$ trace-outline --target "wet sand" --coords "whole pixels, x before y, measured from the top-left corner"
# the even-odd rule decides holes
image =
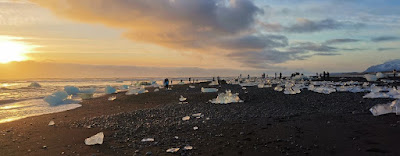
[[[286,95],[281,92],[276,92],[271,88],[260,89],[256,87],[247,87],[245,91],[238,85],[221,85],[220,92],[229,89],[238,94],[246,102],[223,105],[218,105],[207,102],[216,97],[218,93],[201,93],[199,89],[207,83],[195,84],[196,88],[190,89],[188,85],[174,86],[170,92],[162,88],[158,93],[149,88],[150,93],[127,96],[122,93],[116,94],[116,101],[108,101],[108,96],[84,101],[80,108],[64,112],[27,118],[8,123],[0,124],[0,155],[144,155],[148,154],[157,155],[174,155],[165,152],[168,148],[175,147],[181,148],[175,155],[354,155],[400,155],[400,151],[397,147],[400,127],[400,118],[394,114],[389,114],[376,117],[372,116],[368,109],[376,104],[391,102],[393,99],[362,99],[363,93],[334,93],[327,95],[307,91],[294,95]],[[86,146],[83,140],[99,132],[105,132],[105,139],[103,145]],[[193,117],[187,121],[182,121],[182,117],[201,112],[204,116],[198,119]],[[180,94],[188,98],[188,104],[178,104]],[[154,138],[155,142],[141,142],[142,138]],[[193,146],[194,150],[181,150],[186,145]],[[55,120],[56,126],[48,126],[49,120]],[[192,128],[198,126],[198,131]]]

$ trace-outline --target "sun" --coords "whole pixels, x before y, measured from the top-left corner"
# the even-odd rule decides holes
[[[8,63],[14,61],[23,61],[28,59],[28,57],[24,55],[29,52],[31,48],[29,46],[22,42],[10,40],[0,40],[0,63]]]

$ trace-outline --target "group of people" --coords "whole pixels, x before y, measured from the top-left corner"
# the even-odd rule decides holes
[[[316,73],[316,77],[321,79],[324,80],[329,80],[330,78],[330,73],[328,72],[323,71],[323,73],[319,73],[321,74]]]
[[[163,83],[165,88],[168,89],[171,84],[172,86],[173,81],[171,80],[170,82],[168,78],[165,78]],[[192,79],[190,76],[188,79],[189,83],[195,83],[195,79]],[[181,78],[180,83],[183,83],[183,81]],[[197,79],[196,81],[198,81]],[[219,77],[218,78],[219,80]]]

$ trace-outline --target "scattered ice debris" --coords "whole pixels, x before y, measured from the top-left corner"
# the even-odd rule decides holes
[[[93,98],[93,93],[78,93],[78,96],[84,100],[90,99]]]
[[[189,85],[189,88],[193,88],[191,89],[195,88],[195,86]]]
[[[78,88],[74,86],[65,86],[64,89],[64,91],[66,91],[68,95],[76,95],[80,92],[79,88]]]
[[[148,91],[148,89],[147,91],[143,85],[142,87],[138,89],[139,88],[133,88],[129,89],[126,93],[126,95],[136,95],[144,93],[147,93]]]
[[[218,81],[211,81],[213,82],[209,83],[210,86],[214,86],[219,85]]]
[[[201,91],[201,92],[205,93],[214,92],[218,92],[218,89],[214,88],[203,88],[202,86]]]
[[[45,101],[51,105],[51,106],[55,106],[59,105],[64,104],[65,100],[67,100],[68,96],[67,92],[63,91],[60,91],[56,92],[51,95],[45,97],[44,100]]]
[[[192,128],[194,129],[192,130],[196,130],[200,129],[196,126]]]
[[[181,149],[179,148],[169,148],[171,149],[167,149],[166,152],[169,153],[175,153],[179,151]]]
[[[378,79],[376,75],[367,74],[363,76],[368,80],[366,81],[376,81]]]
[[[283,88],[281,86],[277,86],[273,89],[276,91],[280,91],[278,92],[283,91]]]
[[[144,138],[140,141],[143,142],[154,142],[154,138]]]
[[[106,86],[105,91],[106,94],[111,94],[116,93],[116,89],[110,86]]]
[[[107,99],[110,101],[112,101],[116,100],[117,97],[115,96],[111,96]]]
[[[157,87],[155,90],[154,88],[154,92],[158,92],[159,90]]]
[[[194,147],[188,145],[184,147],[184,150],[192,150],[193,148]]]
[[[99,132],[101,133],[97,133],[96,135],[92,136],[89,138],[85,139],[85,144],[87,145],[91,145],[102,144],[103,142],[104,136],[103,132]]]
[[[400,115],[400,101],[396,100],[390,103],[384,104],[380,104],[376,105],[371,108],[370,107],[370,112],[375,116],[377,116],[390,113],[396,113],[396,115]]]
[[[55,124],[55,123],[52,119],[48,124],[48,126],[54,126]]]
[[[183,119],[181,120],[186,121],[190,119],[190,116],[186,116],[181,118]]]
[[[239,98],[238,94],[239,95],[238,93],[232,94],[230,90],[228,90],[224,93],[219,93],[216,99],[210,100],[211,103],[218,104],[227,104],[237,102],[244,102]]]
[[[197,114],[192,114],[193,117],[201,117],[202,114],[200,113],[195,113]]]
[[[28,87],[35,88],[39,88],[42,86],[40,84],[36,82],[32,82]]]

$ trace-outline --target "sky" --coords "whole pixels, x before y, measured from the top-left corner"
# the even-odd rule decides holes
[[[283,72],[288,73],[296,71],[311,73],[324,71],[337,72],[361,72],[370,66],[400,58],[400,1],[389,0],[230,0],[58,0],[0,0],[0,63],[2,78],[67,77],[78,77],[163,76],[171,70],[180,72],[171,72],[178,76],[191,74],[195,76],[214,76],[223,71],[221,75],[249,74]],[[126,71],[142,70],[141,75]],[[69,73],[56,71],[68,69]],[[195,69],[209,72],[194,72]],[[105,70],[92,70],[101,67]]]

